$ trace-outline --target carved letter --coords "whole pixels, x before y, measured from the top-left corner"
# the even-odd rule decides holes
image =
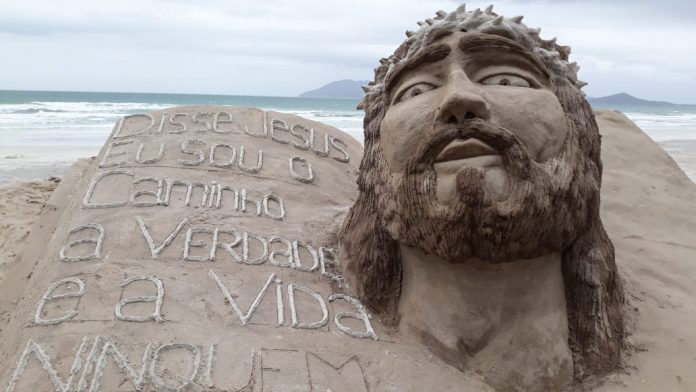
[[[225,168],[234,166],[236,155],[236,149],[232,145],[224,143],[219,143],[211,146],[209,158],[210,165],[212,166]],[[227,163],[219,163],[215,161],[215,156],[216,150],[221,147],[228,148],[231,152],[231,157]]]
[[[249,203],[253,204],[256,206],[255,210],[251,213],[258,217],[261,213],[261,209],[262,205],[259,201],[253,200],[248,198],[247,195],[246,189],[242,189],[240,197],[240,202],[241,208],[240,212],[246,212],[246,207],[248,202]]]
[[[34,319],[35,324],[42,325],[54,325],[73,318],[77,313],[77,307],[79,303],[79,298],[83,296],[85,291],[85,283],[80,279],[76,277],[69,277],[56,282],[51,285],[44,294],[38,306]],[[78,302],[75,304],[75,308],[66,314],[60,317],[52,319],[43,319],[41,315],[46,302],[54,301],[67,298],[78,298]],[[78,285],[78,290],[61,294],[53,295],[52,292],[62,285],[67,285],[72,283]]]
[[[198,181],[199,182],[192,182],[188,184],[187,193],[185,203],[186,207],[191,205],[191,198],[193,191],[195,187],[199,187],[203,188],[203,194],[201,202],[201,207],[206,207],[208,200],[209,193],[212,198],[208,185],[202,182]]]
[[[137,276],[128,279],[121,283],[121,287],[123,288],[135,281],[148,281],[154,284],[157,290],[157,294],[154,296],[140,296],[123,299],[117,304],[114,311],[116,318],[122,321],[142,322],[151,321],[162,322],[164,321],[161,315],[161,307],[163,302],[164,292],[162,281],[154,277],[146,276]],[[125,305],[140,302],[155,302],[155,309],[153,315],[143,316],[127,316],[122,314],[122,309]]]
[[[306,352],[306,358],[310,375],[311,389],[313,391],[352,392],[368,392],[368,389],[363,370],[356,354],[337,365],[327,360],[312,352]]]
[[[173,241],[181,230],[188,222],[188,218],[186,217],[181,221],[169,235],[159,246],[155,246],[155,244],[150,234],[148,225],[144,222],[140,216],[135,216],[136,220],[145,240],[146,240],[152,256],[153,258],[157,258],[159,254],[165,248]]]
[[[146,373],[147,368],[150,361],[152,349],[152,344],[149,342],[144,351],[142,358],[142,365],[138,374],[129,363],[127,358],[112,341],[107,341],[102,348],[101,353],[97,361],[95,368],[95,373],[90,388],[89,392],[96,392],[100,391],[100,382],[103,371],[107,364],[107,356],[111,355],[119,369],[125,372],[133,386],[135,391],[139,391],[147,384]]]
[[[231,306],[234,312],[240,320],[241,325],[246,325],[253,315],[253,314],[258,307],[264,296],[268,288],[275,278],[275,274],[271,274],[263,287],[253,302],[246,314],[243,313],[236,303],[234,298],[237,296],[232,296],[228,290],[211,268],[209,271],[209,275],[216,283]]]
[[[159,178],[153,177],[144,177],[134,180],[134,187],[141,183],[146,182],[153,182],[157,184],[157,191],[143,190],[135,190],[132,194],[130,198],[130,202],[132,206],[139,207],[150,207],[158,205],[163,199],[162,197],[164,192],[164,180]],[[135,201],[140,196],[151,196],[155,199],[151,201]]]
[[[189,139],[182,142],[181,147],[181,152],[187,154],[196,155],[198,159],[190,160],[178,159],[178,162],[184,165],[189,166],[196,166],[202,163],[205,159],[204,154],[202,150],[194,149],[189,148],[195,145],[201,145],[205,144],[202,141],[194,139]]]
[[[371,316],[360,302],[354,298],[344,294],[331,294],[329,297],[329,302],[332,302],[337,299],[342,299],[354,306],[358,313],[341,312],[337,313],[334,318],[334,323],[341,331],[350,336],[356,338],[371,338],[378,341],[378,337],[373,329],[369,320]],[[344,318],[352,318],[363,321],[366,329],[365,332],[356,331],[342,324],[340,320]]]
[[[311,272],[316,271],[319,267],[319,258],[315,249],[311,246],[301,241],[292,241],[294,268],[302,271]],[[306,249],[310,255],[312,259],[312,266],[308,268],[303,266],[301,262],[299,251],[299,247]]]
[[[167,112],[163,112],[161,117],[159,126],[157,131],[157,135],[161,135],[163,131],[164,127],[167,117]]]
[[[203,233],[214,234],[214,230],[212,229],[196,227],[191,227],[187,232],[186,239],[184,245],[184,260],[189,261],[207,261],[211,260],[209,254],[205,256],[190,256],[190,247],[196,247],[202,248],[208,245],[203,241],[194,241],[193,237],[195,233]],[[215,244],[210,253],[214,255]]]
[[[295,179],[300,182],[307,183],[313,183],[314,179],[313,171],[310,162],[303,158],[296,156],[289,159],[289,169],[291,176]],[[302,163],[307,166],[308,173],[306,177],[301,176],[295,171],[294,164],[296,161]]]
[[[270,218],[275,220],[282,221],[285,216],[285,211],[284,204],[283,200],[279,197],[273,194],[267,194],[263,199],[263,205],[264,215]],[[277,201],[279,208],[279,214],[272,214],[269,210],[269,200]]]
[[[69,236],[86,229],[94,229],[99,232],[99,236],[96,238],[84,238],[72,241],[65,245],[59,252],[59,257],[61,261],[74,262],[96,259],[101,259],[101,251],[102,245],[105,235],[105,229],[99,224],[88,223],[77,227],[70,231]],[[82,256],[66,256],[66,251],[72,247],[84,243],[94,243],[95,247],[94,252],[90,254]]]
[[[244,132],[249,135],[255,137],[263,138],[267,137],[268,134],[267,113],[266,111],[262,111],[262,131],[259,133],[250,132],[248,127],[245,124],[244,128]]]
[[[244,260],[237,253],[233,248],[237,246],[242,240],[241,236],[237,232],[235,229],[222,229],[216,228],[213,235],[213,241],[211,245],[211,250],[209,260],[215,260],[216,256],[216,252],[219,247],[225,250],[234,258],[236,262],[241,262]],[[219,233],[230,234],[234,235],[235,239],[232,243],[221,243],[219,240]]]
[[[212,129],[211,123],[208,121],[203,121],[199,118],[212,115],[212,113],[201,112],[197,112],[193,114],[192,119],[194,124],[203,125],[204,125],[204,129],[196,129],[195,132],[204,132],[211,131]]]
[[[18,382],[25,371],[29,360],[32,354],[38,359],[41,364],[43,369],[48,373],[49,377],[57,392],[69,392],[72,388],[72,383],[75,376],[79,371],[81,367],[81,357],[86,351],[88,346],[89,338],[85,335],[76,353],[67,378],[64,382],[59,376],[57,372],[53,367],[50,356],[46,353],[40,345],[31,340],[28,341],[23,351],[7,387],[5,392],[14,392]]]
[[[84,364],[82,373],[79,380],[77,388],[77,392],[85,392],[87,387],[87,379],[92,372],[97,360],[98,350],[101,344],[102,336],[96,336],[93,344],[88,356],[87,357]]]
[[[235,194],[233,196],[234,198],[234,204],[232,209],[236,211],[239,207],[239,194],[238,190],[227,185],[218,185],[217,192],[217,199],[215,205],[216,208],[219,209],[222,207],[222,199],[224,190],[231,191]]]
[[[226,112],[218,112],[214,114],[213,123],[213,131],[217,133],[230,133],[231,131],[232,130],[225,131],[220,129],[220,124],[227,123],[233,123],[232,119],[230,114]],[[221,118],[223,115],[227,117],[227,120]]]
[[[340,151],[343,155],[343,157],[333,157],[333,159],[337,160],[337,161],[346,163],[350,161],[350,156],[348,152],[347,151],[347,145],[341,139],[333,137],[331,137],[331,144],[336,150]]]
[[[312,135],[311,141],[310,145],[315,154],[324,157],[328,156],[330,151],[329,148],[329,137],[328,133],[324,135],[324,147],[323,151],[321,151],[315,150],[314,137],[314,135]]]
[[[288,126],[286,122],[282,120],[276,119],[272,119],[271,124],[271,139],[276,142],[288,145],[289,141],[276,136],[275,130],[285,132],[289,132]]]
[[[203,381],[205,382],[205,386],[211,389],[215,386],[212,377],[212,371],[214,359],[216,344],[212,343],[209,347],[208,352],[206,356],[206,362],[205,372],[203,375]]]
[[[293,251],[292,243],[288,240],[278,237],[273,237],[269,239],[269,244],[271,245],[276,242],[282,242],[286,247],[286,249],[276,250],[271,251],[269,256],[269,260],[270,264],[280,267],[288,268],[294,266]],[[287,257],[287,261],[282,261],[280,262],[275,260],[276,255]]]
[[[128,201],[119,202],[102,204],[92,204],[91,199],[93,195],[95,189],[98,183],[103,179],[107,177],[112,175],[116,175],[120,174],[129,176],[134,177],[133,173],[123,170],[113,170],[111,171],[107,171],[100,174],[93,179],[89,186],[82,203],[85,208],[106,208],[119,207],[127,205]]]
[[[121,156],[127,154],[127,151],[121,151],[116,153],[112,153],[112,148],[133,143],[133,140],[126,140],[124,141],[116,141],[109,143],[109,144],[103,158],[98,167],[101,168],[106,168],[115,166],[127,163],[127,161],[125,160],[110,162],[107,163],[107,159],[113,157]]]
[[[198,347],[190,344],[182,343],[174,343],[170,344],[166,344],[158,347],[154,354],[150,369],[150,375],[158,390],[173,391],[179,392],[185,390],[192,385],[197,376],[200,367],[201,359],[201,353]],[[183,349],[188,351],[193,355],[193,359],[190,374],[186,377],[179,375],[175,378],[181,383],[176,386],[169,385],[165,382],[157,371],[158,364],[162,353],[176,349]]]
[[[159,151],[156,157],[151,159],[143,159],[142,156],[144,149],[145,145],[141,142],[138,149],[136,154],[135,161],[142,164],[148,164],[155,163],[159,161],[163,158],[165,147],[165,143],[160,143]],[[162,119],[164,120],[164,116]]]
[[[244,264],[253,265],[263,264],[266,260],[268,255],[268,244],[264,238],[258,235],[252,233],[244,232],[242,240],[243,250],[243,254],[242,261]],[[262,255],[254,259],[249,258],[250,250],[249,238],[253,238],[257,240],[262,245],[263,249]]]
[[[169,119],[169,123],[172,125],[180,127],[180,129],[175,130],[171,130],[167,133],[171,133],[178,134],[188,131],[187,124],[176,121],[176,118],[180,116],[186,117],[189,115],[186,113],[176,113]]]
[[[291,313],[292,324],[293,328],[304,329],[317,329],[323,327],[328,321],[328,311],[325,302],[320,294],[306,287],[289,283],[288,288],[288,295]],[[300,323],[298,319],[296,306],[295,303],[295,290],[303,292],[309,295],[319,303],[322,313],[322,317],[320,320],[313,323]]]
[[[116,130],[113,135],[113,139],[117,139],[129,137],[144,133],[152,128],[155,123],[154,117],[150,114],[133,114],[122,117],[119,121],[116,126]],[[148,119],[149,123],[147,127],[137,131],[135,131],[127,135],[120,136],[126,120],[137,117],[144,117]]]
[[[277,325],[281,327],[284,323],[284,305],[282,295],[282,279],[275,279],[276,287],[276,291],[277,313]]]
[[[238,163],[239,167],[242,171],[247,173],[252,174],[259,172],[262,168],[263,164],[263,152],[260,148],[258,151],[257,165],[254,167],[247,167],[244,162],[245,160],[245,150],[244,146],[240,146],[239,160]]]
[[[293,145],[297,148],[301,150],[308,150],[310,147],[310,141],[313,136],[314,130],[312,129],[309,130],[305,127],[299,124],[294,124],[290,131],[292,135],[301,140],[302,140],[303,144],[299,144],[295,141],[293,141]],[[308,136],[307,139],[295,130],[299,129],[302,131],[307,132]]]

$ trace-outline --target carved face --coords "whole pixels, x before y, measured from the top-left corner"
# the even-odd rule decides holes
[[[398,73],[389,86],[389,107],[381,124],[381,143],[386,161],[393,174],[404,174],[407,162],[434,131],[450,125],[461,125],[474,117],[509,130],[524,145],[530,158],[537,162],[542,162],[559,153],[568,132],[565,115],[552,88],[548,73],[530,53],[511,41],[501,37],[478,33],[457,32],[431,44],[433,54],[416,58],[408,68]],[[456,177],[462,168],[475,168],[483,174],[487,193],[495,200],[504,200],[509,196],[508,175],[500,153],[479,138],[453,139],[439,151],[433,165],[437,178],[437,199],[442,202],[450,200],[456,202]]]
[[[587,180],[596,174],[588,170],[586,159],[578,155],[577,140],[569,131],[568,118],[557,98],[554,82],[544,66],[533,54],[507,38],[479,33],[455,32],[431,44],[411,59],[405,60],[387,81],[388,107],[380,126],[380,144],[389,176],[381,190],[384,224],[394,238],[407,245],[415,246],[454,262],[475,258],[497,262],[536,257],[551,252],[560,252],[586,223],[586,206],[598,198],[598,183]]]

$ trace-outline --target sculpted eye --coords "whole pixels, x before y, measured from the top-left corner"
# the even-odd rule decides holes
[[[515,87],[532,87],[529,81],[519,76],[508,74],[500,74],[498,75],[490,76],[479,82],[484,85],[514,86]]]
[[[398,102],[406,100],[422,94],[435,88],[435,86],[429,83],[422,82],[413,85],[401,92],[396,100]]]

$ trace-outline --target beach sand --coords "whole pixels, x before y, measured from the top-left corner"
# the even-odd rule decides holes
[[[627,295],[626,307],[628,335],[623,369],[589,387],[596,391],[696,391],[696,286],[696,184],[689,179],[669,155],[621,113],[612,111],[597,111],[597,118],[603,138],[602,153],[604,172],[602,191],[602,218],[616,249],[616,259]],[[20,260],[22,239],[26,238],[29,228],[57,184],[52,181],[13,184],[0,188],[0,279],[12,264]],[[10,309],[0,309],[1,313]]]
[[[96,155],[99,151],[99,147],[91,146],[76,146],[70,145],[48,146],[35,145],[25,146],[2,145],[0,149],[0,186],[22,180],[34,181],[62,175],[80,158]]]
[[[0,187],[0,285],[5,277],[5,272],[22,258],[18,255],[22,244],[29,234],[34,221],[60,181],[57,177],[49,180],[41,181],[16,183]]]

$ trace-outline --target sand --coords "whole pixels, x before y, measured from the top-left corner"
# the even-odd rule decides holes
[[[0,285],[4,278],[6,270],[10,268],[21,259],[18,255],[19,250],[17,245],[21,245],[28,236],[33,222],[38,216],[51,194],[61,180],[55,177],[50,180],[16,183],[0,187]]]
[[[692,391],[696,389],[696,294],[696,185],[679,168],[672,158],[624,115],[613,111],[599,111],[597,118],[603,138],[602,155],[604,166],[604,177],[602,189],[602,215],[605,226],[616,247],[616,259],[629,301],[627,312],[631,318],[625,372],[614,376],[599,391]]]
[[[591,386],[594,391],[696,391],[696,302],[696,185],[679,168],[670,156],[622,114],[614,111],[597,111],[597,118],[603,138],[602,154],[604,165],[602,201],[602,218],[616,248],[616,258],[627,295],[626,309],[629,329],[623,369]],[[0,285],[5,271],[21,258],[19,250],[32,222],[56,186],[55,181],[15,183],[0,189]]]

